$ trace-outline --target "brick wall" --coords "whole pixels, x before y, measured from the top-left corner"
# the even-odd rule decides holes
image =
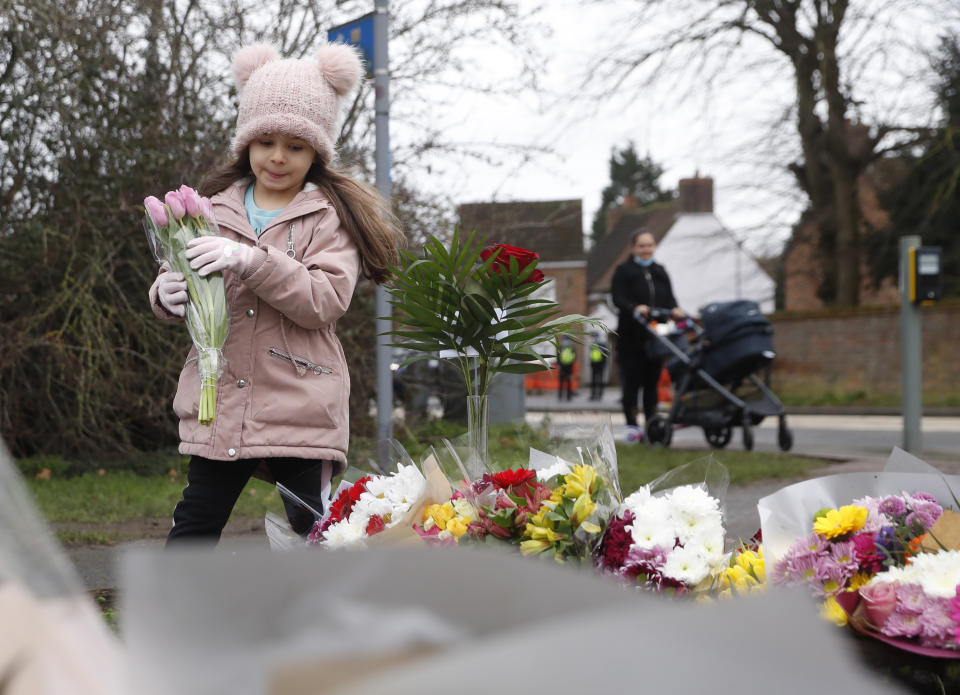
[[[564,314],[587,314],[586,265],[585,261],[577,264],[539,263],[537,267],[541,269],[546,277],[554,281],[556,289],[556,300],[559,306],[559,310]],[[575,345],[581,367],[586,357],[585,347],[581,345]],[[556,267],[566,265],[569,267]]]
[[[783,313],[771,316],[777,355],[771,374],[773,390],[788,403],[792,394],[801,397],[807,402],[821,398],[823,402],[856,403],[858,394],[866,403],[880,405],[899,405],[901,397],[901,359],[899,306],[892,306],[848,312],[820,312],[808,314]],[[960,347],[960,302],[948,301],[922,310],[922,335],[924,394],[924,406],[960,405],[960,361],[956,358]]]

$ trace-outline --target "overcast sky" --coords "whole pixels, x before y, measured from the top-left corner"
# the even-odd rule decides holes
[[[678,81],[660,80],[655,88],[633,89],[604,99],[582,100],[578,87],[589,61],[610,45],[643,39],[628,32],[622,19],[631,2],[585,9],[579,0],[550,0],[540,17],[553,31],[549,38],[538,39],[542,51],[549,59],[542,79],[546,94],[519,94],[509,98],[472,95],[460,98],[447,114],[444,129],[449,137],[467,142],[526,143],[553,150],[555,154],[538,157],[518,168],[514,165],[494,167],[472,163],[446,170],[441,178],[432,182],[457,203],[483,201],[583,199],[585,235],[600,204],[601,191],[609,181],[610,150],[633,141],[640,155],[649,155],[666,170],[660,185],[674,189],[679,179],[697,174],[713,177],[715,184],[715,210],[719,218],[756,254],[778,250],[802,209],[802,199],[784,168],[760,161],[771,148],[789,153],[796,148],[795,125],[789,119],[778,128],[771,128],[792,99],[792,76],[789,65],[757,46],[753,54],[774,57],[750,68],[748,74],[709,91],[702,87],[691,91],[681,90]],[[490,71],[511,71],[509,60],[483,55]]]

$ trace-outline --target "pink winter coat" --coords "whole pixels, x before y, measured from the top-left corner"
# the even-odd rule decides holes
[[[267,457],[289,457],[334,461],[334,476],[345,470],[349,435],[349,376],[343,350],[334,332],[336,320],[347,311],[359,275],[360,261],[357,249],[342,227],[332,206],[315,185],[308,183],[258,238],[249,224],[244,206],[245,179],[211,198],[221,235],[263,249],[242,277],[230,272],[224,272],[229,312],[229,333],[224,347],[225,367],[218,383],[216,415],[211,427],[197,423],[201,387],[196,348],[191,348],[182,370],[173,407],[179,417],[180,453],[218,460],[233,460]],[[158,302],[156,281],[150,290],[151,307],[160,319],[175,320]]]

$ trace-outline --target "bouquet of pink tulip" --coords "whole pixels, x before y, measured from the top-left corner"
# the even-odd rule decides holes
[[[143,200],[146,212],[144,225],[151,248],[159,263],[166,262],[170,269],[183,274],[187,282],[189,299],[186,308],[186,324],[198,354],[198,366],[202,382],[198,419],[201,424],[209,425],[213,422],[216,410],[216,385],[224,365],[222,350],[229,328],[223,276],[218,271],[202,278],[193,270],[184,255],[188,242],[195,237],[218,234],[211,202],[184,184],[176,191],[167,192],[162,202],[152,195]]]

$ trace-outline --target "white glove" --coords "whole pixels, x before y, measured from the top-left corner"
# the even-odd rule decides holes
[[[160,303],[170,314],[180,317],[186,316],[186,304],[188,300],[187,284],[183,275],[178,272],[169,271],[161,274],[158,279],[157,288],[157,296]]]
[[[190,267],[197,271],[198,275],[205,276],[216,271],[227,270],[241,275],[252,260],[253,251],[249,245],[218,236],[204,236],[190,240],[184,255],[190,262]]]

